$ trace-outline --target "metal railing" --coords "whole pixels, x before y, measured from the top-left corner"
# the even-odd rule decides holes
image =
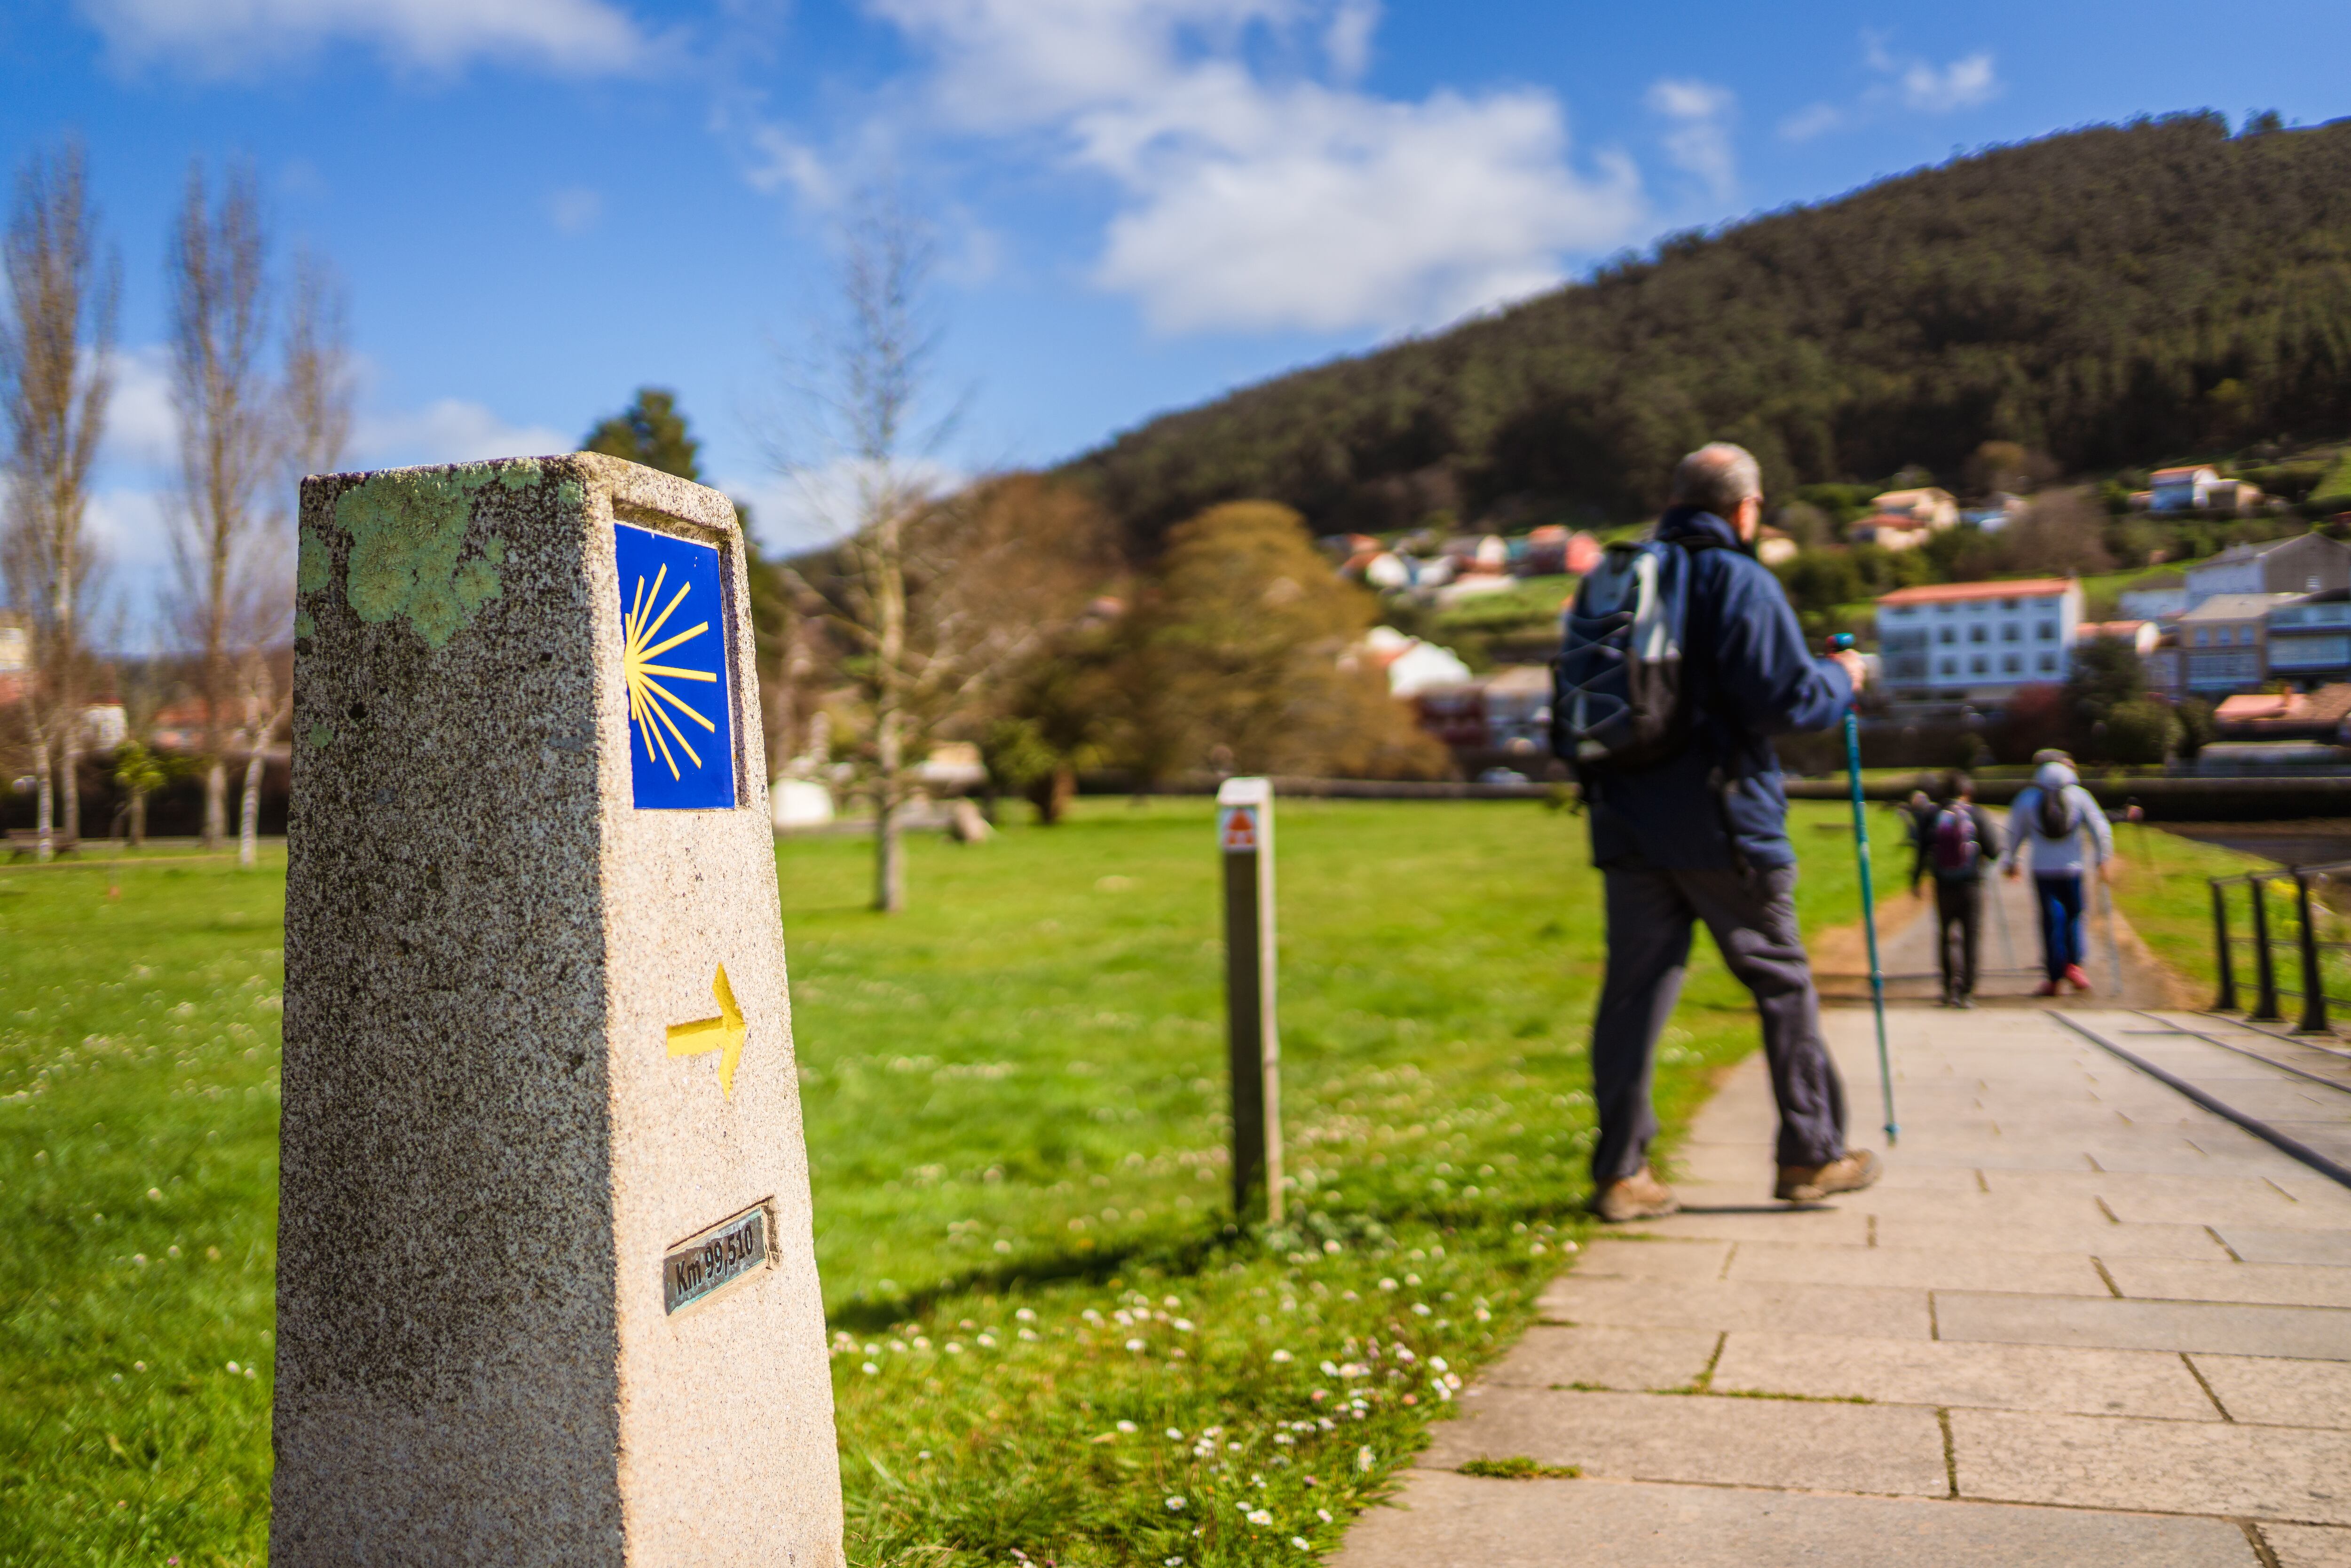
[[[2295,998],[2302,1006],[2296,1033],[2331,1034],[2330,1007],[2351,1009],[2351,997],[2327,991],[2327,970],[2351,971],[2351,942],[2328,936],[2330,909],[2324,890],[2331,883],[2351,892],[2351,860],[2307,864],[2210,879],[2218,986],[2214,1011],[2238,1011],[2241,1008],[2235,956],[2239,946],[2250,946],[2252,962],[2253,999],[2246,1016],[2255,1022],[2283,1022],[2280,997]],[[2231,936],[2230,889],[2244,887],[2248,934]],[[2282,947],[2296,953],[2300,987],[2281,984],[2275,955]],[[2273,937],[2273,925],[2283,923],[2289,901],[2272,897],[2271,885],[2291,883],[2291,935]]]

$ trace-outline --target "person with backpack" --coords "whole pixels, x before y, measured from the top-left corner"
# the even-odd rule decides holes
[[[1607,964],[1590,1046],[1599,1134],[1593,1156],[1593,1213],[1612,1224],[1669,1214],[1679,1205],[1645,1157],[1658,1127],[1650,1095],[1655,1046],[1678,997],[1696,923],[1705,922],[1727,967],[1754,997],[1779,1115],[1775,1197],[1803,1203],[1870,1186],[1882,1168],[1875,1154],[1845,1148],[1844,1090],[1821,1033],[1818,1001],[1794,911],[1795,856],[1786,832],[1786,800],[1771,736],[1834,726],[1867,676],[1865,662],[1852,652],[1813,658],[1779,581],[1752,554],[1762,512],[1757,461],[1738,445],[1715,443],[1687,455],[1676,468],[1670,504],[1649,539],[1611,545],[1567,610],[1552,705],[1553,748],[1573,766],[1588,805],[1593,861],[1604,876]]]
[[[2083,927],[2085,839],[2101,879],[2110,881],[2114,847],[2111,827],[2100,808],[2066,763],[2053,760],[2041,764],[2032,785],[2021,791],[2011,807],[2009,821],[2010,843],[2001,862],[2008,878],[2020,877],[2028,843],[2043,942],[2045,979],[2034,994],[2045,997],[2059,996],[2067,983],[2085,994],[2093,989],[2081,962],[2085,952]]]
[[[2000,857],[2003,837],[1991,815],[1974,802],[1972,779],[1964,772],[1954,770],[1945,779],[1944,800],[1925,833],[1925,853],[1935,879],[1937,950],[1942,982],[1942,1006],[1973,1008],[1982,910],[1982,878],[1985,866]]]
[[[1914,895],[1931,870],[1931,832],[1942,808],[1922,789],[1915,789],[1902,809],[1913,854],[1909,881],[1909,890]]]

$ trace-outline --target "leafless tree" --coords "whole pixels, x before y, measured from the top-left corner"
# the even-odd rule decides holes
[[[823,456],[816,462],[783,444],[781,464],[821,510],[830,511],[847,570],[820,589],[799,580],[853,645],[871,716],[872,788],[876,812],[873,908],[886,914],[903,910],[905,896],[901,814],[912,791],[907,734],[912,678],[908,654],[906,531],[913,518],[935,498],[920,446],[944,433],[915,428],[938,336],[928,309],[927,286],[935,257],[928,235],[895,196],[871,193],[860,198],[841,230],[837,315],[822,334],[820,362],[799,372],[802,392],[817,406]],[[845,471],[847,494],[835,494]]]
[[[305,476],[332,471],[343,460],[351,436],[355,385],[349,340],[347,296],[332,264],[310,251],[298,253],[293,272],[285,343],[285,379],[281,395],[288,478],[298,483]]]
[[[60,792],[66,838],[78,834],[78,766],[85,658],[83,623],[95,585],[95,561],[83,532],[89,478],[111,390],[110,361],[120,277],[119,261],[99,256],[97,213],[89,200],[85,156],[78,143],[33,154],[21,169],[4,246],[8,313],[0,325],[0,389],[7,402],[9,516],[0,540],[0,570],[30,632],[29,740],[37,784],[38,858],[49,859],[56,842]]]
[[[354,384],[348,338],[348,306],[340,280],[325,260],[305,251],[296,260],[285,338],[285,372],[277,401],[274,444],[286,466],[276,490],[282,505],[263,509],[282,538],[278,557],[282,565],[283,500],[296,494],[301,476],[331,471],[341,462],[352,428]],[[259,800],[267,747],[291,713],[290,682],[281,689],[261,637],[247,637],[237,659],[238,732],[235,740],[246,759],[240,806],[238,862],[248,869],[256,862]],[[266,633],[276,615],[264,612],[254,628]],[[266,560],[259,568],[265,583],[272,574]]]
[[[180,633],[196,658],[195,686],[204,715],[204,845],[218,850],[226,837],[226,768],[241,654],[260,641],[269,610],[268,580],[283,571],[284,542],[269,530],[260,492],[277,472],[279,405],[264,363],[268,334],[266,244],[257,191],[250,169],[230,171],[215,210],[199,162],[192,167],[168,252],[172,337],[172,392],[179,435],[176,557]]]

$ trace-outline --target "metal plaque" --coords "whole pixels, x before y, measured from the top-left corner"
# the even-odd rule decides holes
[[[663,1260],[663,1284],[665,1312],[672,1314],[706,1300],[769,1265],[769,1198],[669,1248]]]

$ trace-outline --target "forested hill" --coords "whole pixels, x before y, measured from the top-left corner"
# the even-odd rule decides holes
[[[1656,504],[1673,458],[1704,439],[1728,436],[1756,450],[1771,486],[1886,476],[1916,462],[1950,479],[1978,443],[2008,438],[2047,452],[2071,471],[2121,466],[2287,434],[2351,426],[2351,120],[2306,131],[2231,130],[2217,114],[2194,114],[2055,135],[1884,181],[1835,201],[1664,242],[1656,254],[1443,333],[1286,376],[1155,421],[1075,461],[1147,551],[1168,524],[1215,501],[1249,496],[1290,502],[1322,531],[1411,526],[1440,507],[1464,517],[1627,518]]]

